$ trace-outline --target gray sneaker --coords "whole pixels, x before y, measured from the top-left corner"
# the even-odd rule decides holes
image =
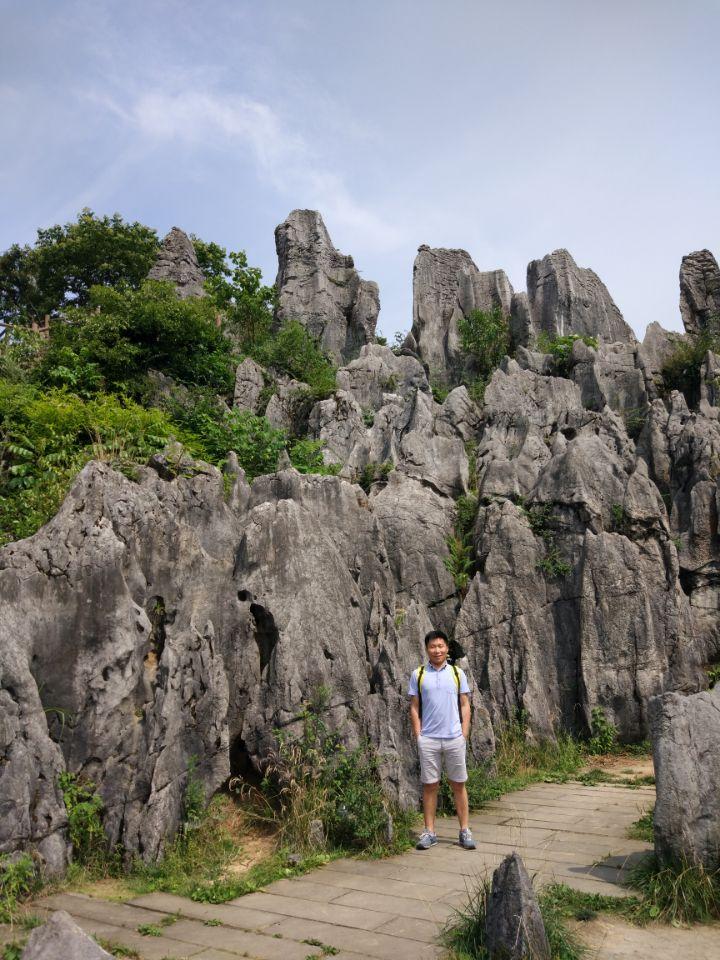
[[[426,850],[439,842],[436,834],[425,829],[421,834],[416,844],[416,849],[421,850]]]
[[[465,849],[471,850],[476,849],[476,844],[472,836],[472,834],[469,828],[462,828],[459,833],[459,845]]]

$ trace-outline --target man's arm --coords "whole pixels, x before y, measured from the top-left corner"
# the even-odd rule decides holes
[[[462,734],[467,741],[469,735],[471,715],[471,711],[469,695],[465,693],[460,694],[461,710],[461,718]]]
[[[410,700],[410,717],[413,733],[416,739],[421,735],[421,722],[419,712],[419,698],[417,695],[413,695]]]

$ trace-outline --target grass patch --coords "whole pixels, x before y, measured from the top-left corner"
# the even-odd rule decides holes
[[[631,921],[636,914],[640,901],[636,897],[618,897],[587,893],[572,888],[562,883],[553,883],[543,887],[540,896],[541,902],[557,916],[566,920],[587,921],[593,919],[597,914],[608,913],[620,916]]]
[[[683,861],[673,864],[662,864],[653,853],[632,869],[627,883],[643,896],[637,908],[636,919],[640,922],[655,921],[668,923],[676,926],[720,920],[720,868],[710,872],[702,866]]]
[[[595,785],[600,783],[617,782],[611,774],[604,770],[596,767],[582,773],[577,776],[577,780],[584,785],[589,786]]]
[[[627,831],[628,838],[640,840],[649,843],[653,843],[654,839],[653,826],[654,806],[645,812],[640,818],[631,824]]]
[[[100,937],[95,937],[96,942],[105,950],[113,956],[119,958],[128,958],[128,960],[141,960],[141,954],[132,948],[127,947],[117,942]]]
[[[0,856],[0,923],[13,924],[21,922],[21,903],[40,888],[41,883],[34,863],[29,855],[24,854],[14,859],[8,856]]]
[[[486,945],[486,916],[487,902],[491,887],[491,880],[485,876],[469,894],[467,902],[450,917],[441,934],[441,941],[449,951],[450,960],[491,960]],[[550,946],[552,960],[581,960],[586,954],[585,948],[567,924],[568,914],[562,905],[562,897],[554,888],[543,888],[538,897],[541,914]]]

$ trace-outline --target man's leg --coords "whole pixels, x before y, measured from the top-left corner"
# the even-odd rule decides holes
[[[435,819],[439,786],[439,782],[433,783],[423,783],[423,810],[425,829],[431,833],[435,833]]]
[[[468,825],[469,811],[468,798],[465,781],[461,782],[450,781],[453,793],[457,816],[459,823],[461,829],[466,829]]]

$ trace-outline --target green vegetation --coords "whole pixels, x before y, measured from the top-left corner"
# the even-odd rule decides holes
[[[298,851],[361,851],[371,855],[379,855],[406,848],[409,842],[409,830],[414,817],[390,804],[384,794],[379,773],[379,758],[369,742],[364,741],[350,751],[342,744],[341,732],[330,730],[325,719],[330,703],[329,690],[320,687],[312,703],[306,705],[301,717],[302,731],[299,736],[290,736],[281,731],[276,733],[278,746],[267,765],[262,794],[250,793],[258,805],[257,816],[275,827],[281,846]]]
[[[443,558],[443,564],[452,576],[459,595],[464,598],[474,569],[474,549],[472,541],[472,531],[478,508],[478,497],[472,493],[466,496],[462,495],[456,501],[454,528],[453,535],[449,536],[446,541],[448,555]]]
[[[72,773],[64,772],[57,778],[62,792],[68,818],[68,832],[73,848],[73,862],[84,868],[89,876],[98,877],[106,876],[119,870],[119,857],[116,851],[111,853],[102,823],[103,802],[91,781],[79,779]]]
[[[720,664],[712,664],[707,668],[706,672],[708,680],[708,688],[713,689],[720,679]]]
[[[94,939],[104,949],[113,956],[119,958],[128,958],[128,960],[141,960],[141,955],[135,950],[111,940],[96,936]]]
[[[587,745],[587,751],[592,755],[599,755],[617,752],[619,748],[617,728],[606,718],[603,708],[596,707],[591,710],[591,737]]]
[[[700,923],[720,920],[720,868],[711,871],[685,860],[674,864],[662,864],[655,855],[650,855],[632,870],[627,883],[642,895],[636,914],[638,922],[655,921],[669,923],[674,925]]]
[[[372,486],[375,482],[385,482],[394,468],[393,462],[389,461],[379,463],[371,461],[365,465],[360,474],[356,477],[356,481],[368,495]]]
[[[16,923],[19,918],[20,903],[38,889],[40,885],[37,869],[32,859],[29,855],[24,854],[15,859],[7,855],[0,856],[0,923]]]
[[[570,361],[574,344],[578,340],[596,350],[598,346],[598,340],[592,336],[572,334],[567,336],[551,336],[543,330],[537,338],[536,349],[540,352],[551,355],[554,360],[555,372],[560,376],[568,377],[570,369]]]
[[[701,368],[708,351],[720,352],[720,317],[714,316],[709,319],[706,327],[700,334],[694,335],[688,334],[683,340],[678,342],[674,349],[666,359],[661,369],[662,383],[662,393],[666,398],[674,390],[678,390],[684,395],[689,407],[696,408],[700,398],[700,386]]]
[[[471,375],[466,382],[470,395],[475,402],[482,405],[486,386],[495,370],[505,356],[510,353],[510,335],[508,319],[503,313],[501,308],[498,304],[490,311],[473,310],[467,317],[459,317],[458,326],[462,348],[470,360]]]
[[[560,883],[552,883],[543,887],[540,896],[542,904],[562,920],[573,919],[579,921],[587,921],[593,919],[597,914],[608,913],[621,916],[630,921],[634,919],[639,903],[638,898],[632,897],[609,896],[583,892]]]
[[[654,811],[654,805],[649,809],[643,815],[628,828],[627,834],[629,838],[644,841],[648,843],[653,843],[654,839],[653,823]]]
[[[309,385],[295,400],[299,412],[335,389],[335,368],[301,324],[291,321],[275,332],[271,327],[275,290],[263,285],[259,269],[249,266],[243,251],[228,253],[217,245],[194,238],[208,296],[179,300],[171,283],[145,280],[159,244],[153,229],[83,211],[76,222],[39,231],[35,247],[13,247],[0,257],[0,320],[12,324],[0,339],[0,544],[29,536],[55,514],[76,474],[91,458],[104,460],[133,479],[138,465],[175,438],[190,456],[221,466],[233,449],[249,479],[275,470],[279,454],[287,448],[292,464],[303,473],[336,473],[337,467],[324,464],[320,442],[274,429],[264,417],[230,409],[236,364],[248,355],[267,367],[266,400],[274,390],[274,377],[291,376]],[[45,339],[29,327],[49,314],[49,336]],[[156,373],[168,378],[158,387]]]
[[[486,876],[470,891],[467,902],[450,917],[441,935],[442,942],[449,950],[451,960],[491,960],[486,945],[486,923],[487,903],[491,888],[491,881]],[[547,893],[545,888],[539,892],[538,901],[550,947],[552,960],[580,960],[586,952],[576,935],[567,926],[565,913],[558,902],[560,898],[556,890]]]
[[[536,567],[551,577],[564,577],[570,574],[572,568],[569,562],[564,558],[556,544],[554,530],[556,523],[552,510],[552,505],[548,503],[536,505],[527,508],[520,502],[520,507],[534,535],[541,538],[545,547],[545,555],[536,561]]]

